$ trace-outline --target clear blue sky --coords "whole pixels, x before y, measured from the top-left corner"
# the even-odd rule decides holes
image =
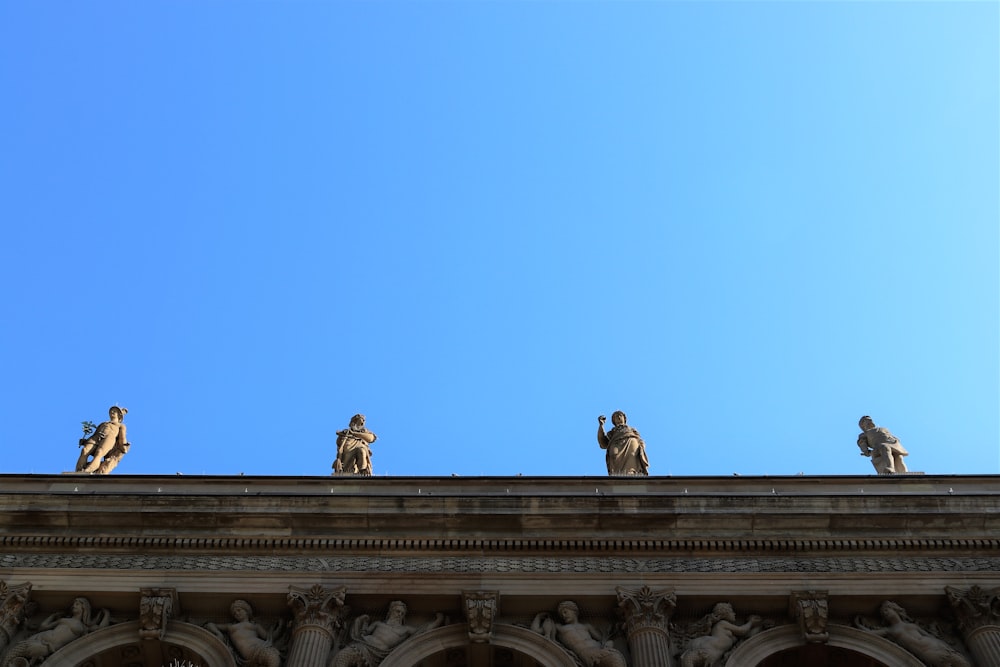
[[[596,417],[621,408],[644,437],[655,475],[872,474],[855,445],[861,414],[891,429],[909,450],[911,470],[940,473],[1000,473],[1000,6],[997,2],[87,2],[20,2],[0,1],[0,216],[3,232],[0,420],[8,429],[0,473],[57,473],[74,468],[81,420],[103,421],[111,404],[125,405],[132,449],[114,474],[327,475],[334,456],[334,435],[356,411],[368,416],[377,475],[605,475],[604,457],[595,440]]]

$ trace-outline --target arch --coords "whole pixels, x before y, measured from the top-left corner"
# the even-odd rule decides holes
[[[139,621],[118,624],[91,633],[67,645],[48,658],[45,663],[46,667],[76,667],[95,655],[118,646],[136,643],[139,639]],[[206,664],[216,667],[237,667],[234,659],[228,648],[208,630],[191,624],[177,621],[170,621],[162,641],[186,648],[202,657]]]
[[[470,643],[467,624],[460,623],[442,627],[414,637],[400,645],[399,649],[391,652],[379,667],[412,667],[421,661],[448,649],[466,646]],[[579,667],[572,657],[557,644],[530,630],[512,625],[495,624],[492,645],[510,649],[529,656],[545,667]]]
[[[894,643],[875,634],[847,626],[832,624],[827,627],[830,636],[827,643],[832,646],[849,650],[874,659],[892,667],[927,667],[911,654]],[[725,663],[725,667],[755,667],[766,658],[781,651],[801,646],[805,642],[797,625],[784,625],[761,632],[752,637],[736,649]]]

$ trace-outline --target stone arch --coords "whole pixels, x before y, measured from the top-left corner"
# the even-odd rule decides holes
[[[417,636],[403,643],[399,648],[388,655],[379,667],[412,667],[421,661],[448,649],[466,646],[470,643],[467,624],[461,623],[442,627]],[[528,629],[506,624],[495,624],[492,645],[510,649],[529,656],[545,667],[579,667],[572,657],[557,644]]]
[[[136,643],[139,639],[139,621],[118,624],[93,632],[67,645],[48,658],[45,663],[45,667],[76,667],[95,655],[116,647]],[[181,646],[202,657],[205,663],[214,667],[237,667],[234,658],[225,644],[209,631],[196,625],[177,621],[170,621],[162,641]]]
[[[845,649],[874,659],[892,667],[927,667],[911,654],[894,643],[875,634],[847,626],[832,624],[827,627],[830,636],[827,643],[831,646]],[[726,662],[724,667],[755,667],[766,658],[787,649],[802,646],[804,642],[801,632],[797,625],[783,625],[757,634],[737,648]]]

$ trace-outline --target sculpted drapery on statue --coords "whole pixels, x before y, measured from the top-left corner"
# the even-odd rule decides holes
[[[254,620],[252,606],[244,600],[238,598],[230,605],[230,613],[235,622],[226,624],[207,623],[205,627],[229,645],[241,660],[238,662],[244,667],[280,667],[281,659],[279,650],[274,646],[273,639],[274,632],[270,632]]]
[[[534,617],[531,628],[535,632],[558,642],[577,657],[586,667],[628,667],[625,659],[621,652],[614,648],[612,643],[591,624],[579,622],[579,607],[572,601],[567,600],[560,603],[556,609],[563,623],[557,623],[548,612],[541,612]]]
[[[109,410],[109,420],[98,425],[91,436],[79,440],[81,451],[76,467],[76,472],[104,474],[110,473],[128,450],[130,445],[126,437],[126,427],[122,421],[129,410],[113,405]]]
[[[106,626],[110,623],[110,613],[106,610],[100,610],[96,619],[92,617],[91,605],[86,598],[80,597],[73,600],[69,616],[63,616],[58,612],[47,617],[39,626],[39,632],[13,646],[7,654],[4,663],[4,667],[30,667],[38,664],[69,643],[93,631]]]
[[[357,414],[350,419],[349,428],[336,432],[337,456],[333,466],[334,474],[355,474],[368,476],[372,475],[371,452],[369,445],[377,439],[376,435],[365,428],[365,415]]]
[[[859,426],[862,430],[858,437],[857,443],[862,455],[871,457],[872,464],[878,475],[888,475],[907,472],[907,468],[902,458],[909,454],[902,446],[897,438],[887,429],[883,427],[876,427],[871,417],[865,415],[859,421]]]
[[[405,624],[407,608],[403,601],[396,600],[391,603],[385,621],[377,621],[371,624],[369,615],[362,615],[355,619],[351,631],[352,641],[335,655],[330,667],[375,667],[395,648],[412,636],[441,626],[444,622],[443,613],[437,613],[434,620],[420,627],[413,627]]]
[[[599,425],[597,433],[597,439],[601,448],[606,450],[606,461],[608,474],[612,476],[631,475],[648,475],[649,464],[645,449],[645,445],[637,430],[627,425],[625,412],[617,411],[612,414],[613,429],[606,433],[604,427],[606,419],[603,415],[598,417]]]
[[[894,602],[885,600],[880,607],[880,614],[885,625],[880,626],[862,618],[855,618],[855,625],[862,629],[892,640],[923,661],[930,667],[971,667],[970,661],[955,648],[949,645],[944,639],[934,636],[911,619],[902,607]]]

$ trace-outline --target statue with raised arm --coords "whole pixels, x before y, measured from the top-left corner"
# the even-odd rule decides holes
[[[4,667],[31,667],[45,661],[48,657],[74,640],[109,624],[110,616],[107,610],[100,610],[96,619],[92,618],[91,606],[87,598],[79,597],[74,599],[68,616],[63,616],[61,612],[54,613],[45,619],[39,626],[39,632],[14,645],[6,655]]]
[[[855,625],[862,629],[892,640],[917,657],[930,667],[971,667],[971,663],[965,656],[942,639],[936,637],[921,627],[910,618],[902,607],[894,602],[886,600],[880,605],[880,614],[885,624],[881,627],[873,627],[860,617],[855,619]]]
[[[79,440],[81,451],[76,467],[76,472],[107,474],[115,467],[130,447],[126,437],[126,427],[122,421],[129,410],[113,405],[109,410],[109,420],[98,425],[91,436]]]
[[[859,420],[859,426],[862,430],[858,437],[857,442],[863,456],[869,456],[878,475],[888,475],[907,472],[907,468],[902,458],[909,454],[902,446],[897,438],[887,429],[883,427],[876,427],[871,417],[866,415]]]
[[[362,615],[355,619],[351,632],[352,641],[344,648],[337,652],[331,662],[329,667],[375,667],[394,649],[410,637],[440,626],[444,621],[444,615],[438,612],[434,620],[420,627],[414,627],[404,624],[408,606],[400,600],[391,602],[385,621],[370,622],[369,615]]]
[[[377,439],[376,435],[365,428],[365,415],[357,414],[350,419],[349,428],[336,432],[337,456],[333,466],[334,474],[354,474],[368,476],[372,475],[371,450],[369,445]]]
[[[599,423],[597,434],[597,439],[601,448],[606,450],[606,463],[609,476],[615,476],[648,475],[649,464],[645,449],[645,445],[637,430],[627,425],[627,419],[625,413],[621,411],[615,411],[612,415],[613,428],[605,434],[604,426],[606,419],[602,414],[598,419]]]
[[[721,661],[724,655],[734,647],[738,638],[747,636],[754,629],[762,624],[763,620],[760,616],[751,616],[747,622],[737,626],[735,612],[729,603],[719,603],[714,606],[710,615],[703,620],[706,626],[711,625],[709,634],[692,639],[680,659],[681,667],[716,667]]]
[[[279,652],[272,642],[272,633],[254,620],[252,606],[244,600],[238,598],[230,605],[230,613],[235,622],[226,624],[207,623],[205,627],[218,637],[229,644],[241,659],[240,664],[244,667],[280,667],[281,657]]]
[[[587,667],[628,667],[624,657],[592,624],[579,622],[579,608],[575,602],[567,600],[560,603],[556,608],[562,623],[555,622],[547,611],[535,615],[531,628],[535,632],[556,641],[572,653]]]

